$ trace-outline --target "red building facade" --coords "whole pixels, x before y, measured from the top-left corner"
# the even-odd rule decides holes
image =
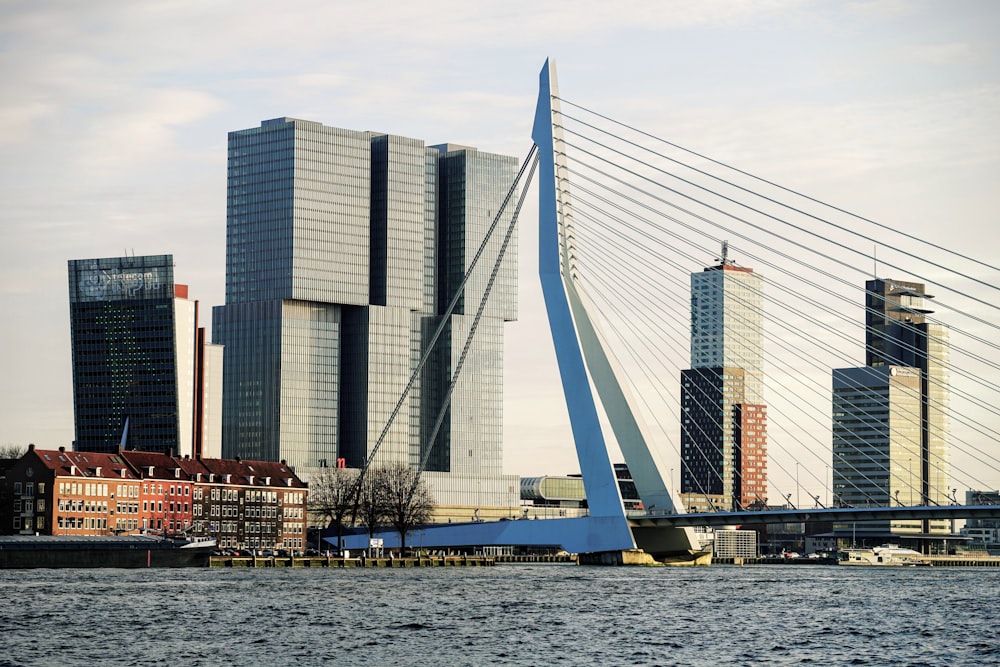
[[[145,531],[169,533],[185,532],[218,538],[220,546],[243,548],[274,548],[301,549],[305,547],[307,487],[286,464],[238,460],[181,458],[154,452],[120,451],[114,454],[60,450],[39,450],[33,447],[9,469],[3,484],[10,508],[0,532],[8,534],[105,535],[138,533]]]

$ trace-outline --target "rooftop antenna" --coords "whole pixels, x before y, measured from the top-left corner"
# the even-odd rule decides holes
[[[874,271],[873,278],[877,280],[878,279],[877,258],[877,245],[873,245],[873,260],[874,264],[873,271]]]
[[[728,255],[728,241],[724,240],[722,243],[721,254],[721,258],[716,261],[720,261],[720,265],[732,264],[735,262],[727,259]]]

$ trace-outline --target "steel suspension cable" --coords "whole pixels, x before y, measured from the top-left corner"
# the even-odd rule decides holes
[[[962,260],[974,263],[991,270],[1000,272],[1000,268],[937,244],[931,243],[923,239],[838,207],[758,176],[656,136],[560,97],[554,96],[558,100],[641,135],[682,151],[757,181],[856,219],[901,236],[909,240],[924,244],[932,248],[952,255]],[[982,282],[976,278],[948,269],[957,275],[999,290],[1000,286]],[[856,234],[869,241],[875,240]],[[709,174],[705,174],[713,178],[725,181]],[[695,169],[683,163],[679,163],[688,168]],[[828,222],[818,217],[817,221]],[[564,117],[571,118],[563,112]],[[657,156],[667,158],[654,152]],[[650,149],[642,147],[645,151]],[[921,258],[911,255],[917,259]]]

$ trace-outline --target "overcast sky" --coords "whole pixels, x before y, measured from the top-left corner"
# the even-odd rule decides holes
[[[226,138],[228,131],[256,126],[263,119],[290,115],[344,128],[389,132],[435,143],[452,142],[523,157],[528,150],[539,70],[547,56],[557,59],[562,96],[829,202],[985,259],[997,254],[1000,193],[1000,3],[959,1],[796,2],[791,0],[585,1],[266,2],[262,1],[57,2],[8,1],[0,7],[0,444],[70,445],[74,437],[66,262],[70,259],[138,254],[174,254],[176,281],[189,284],[204,313],[224,302]],[[526,218],[521,233],[521,320],[508,327],[505,471],[525,475],[578,471],[537,287],[533,218]]]

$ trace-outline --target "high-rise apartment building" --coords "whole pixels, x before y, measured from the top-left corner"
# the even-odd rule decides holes
[[[767,489],[766,462],[766,409],[763,399],[762,302],[762,277],[749,268],[737,266],[726,258],[725,246],[721,263],[691,275],[691,368],[681,373],[681,494],[686,507],[694,511],[735,510],[766,503]]]
[[[950,476],[948,458],[949,421],[948,332],[943,325],[927,321],[926,316],[933,312],[925,307],[923,299],[929,299],[923,284],[889,279],[875,279],[866,282],[866,367],[833,370],[833,485],[835,505],[922,505],[947,504]],[[864,530],[885,533],[950,533],[949,521],[921,521],[865,522]]]
[[[223,455],[285,461],[301,469],[335,465],[339,458],[352,468],[365,464],[381,437],[375,462],[403,462],[415,469],[422,466],[438,504],[517,505],[517,483],[502,475],[503,322],[516,319],[516,240],[510,244],[435,440],[430,439],[512,213],[505,211],[487,250],[459,294],[459,286],[517,174],[516,159],[455,145],[427,146],[417,139],[329,127],[308,121],[280,117],[229,135],[226,305],[213,309],[214,339],[226,346],[223,403]],[[403,392],[455,294],[458,301],[423,370],[402,402]],[[392,428],[382,434],[393,414]]]
[[[197,302],[188,298],[188,286],[174,283],[172,255],[151,255],[68,261],[75,426],[76,431],[75,450],[113,453],[123,441],[127,449],[194,455],[218,442],[218,431],[203,431],[202,422],[213,418],[212,404],[203,404],[206,388],[219,392],[221,386],[199,382],[195,372],[205,344],[199,345],[197,337]],[[221,353],[217,348],[207,368],[221,369]]]

